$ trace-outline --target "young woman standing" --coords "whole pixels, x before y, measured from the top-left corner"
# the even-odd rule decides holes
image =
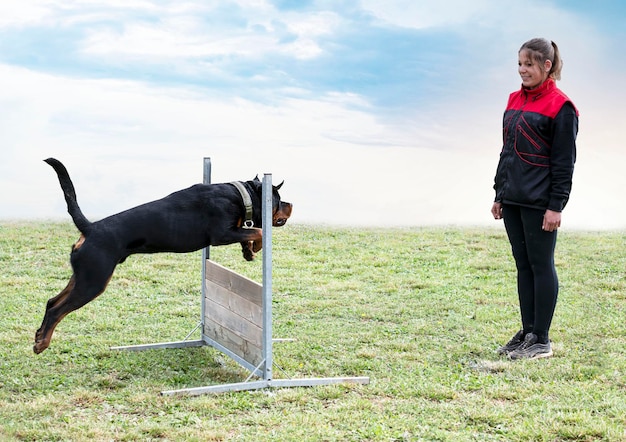
[[[522,81],[521,89],[510,95],[503,119],[503,145],[495,179],[496,196],[491,211],[495,219],[503,219],[517,269],[517,283],[522,327],[507,344],[498,349],[498,353],[507,355],[512,359],[529,359],[549,357],[553,354],[549,337],[549,331],[556,305],[558,292],[558,280],[554,260],[557,231],[561,224],[561,213],[569,198],[576,155],[576,138],[578,130],[578,111],[572,102],[556,85],[556,80],[560,80],[562,62],[557,45],[549,40],[537,38],[525,42],[519,50],[519,71]]]

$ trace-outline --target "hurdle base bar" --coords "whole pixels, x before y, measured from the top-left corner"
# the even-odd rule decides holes
[[[115,346],[109,347],[110,350],[121,351],[138,351],[162,349],[175,349],[190,348],[208,346],[213,348],[223,353],[228,356],[245,369],[251,372],[251,376],[264,377],[263,371],[257,365],[256,367],[227,348],[207,337],[203,335],[203,339],[195,340],[187,340],[167,342],[121,346]],[[290,338],[277,338],[271,340],[274,342],[292,342],[297,340]]]
[[[173,390],[162,391],[160,395],[167,396],[196,396],[206,394],[215,394],[227,392],[248,391],[269,388],[308,387],[327,385],[350,383],[368,385],[370,381],[369,377],[339,377],[337,378],[321,378],[283,379],[265,380],[216,385]]]
[[[193,340],[189,341],[185,341],[165,342],[160,343],[146,344],[123,346],[116,346],[110,347],[110,350],[125,351],[140,351],[156,349],[169,349],[182,348],[201,347],[207,345],[204,341],[200,340]]]
[[[121,351],[138,351],[162,349],[175,349],[190,348],[208,346],[220,351],[228,356],[244,368],[248,370],[255,376],[263,377],[263,373],[259,368],[254,366],[226,348],[215,342],[205,337],[205,340],[178,341],[124,346],[119,346],[109,347],[110,350]]]

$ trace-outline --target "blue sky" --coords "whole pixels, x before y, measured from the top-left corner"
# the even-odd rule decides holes
[[[412,0],[295,1],[285,0],[213,1],[81,0],[4,0],[0,5],[0,144],[4,158],[0,164],[0,218],[68,218],[54,172],[40,160],[53,155],[65,163],[75,181],[80,205],[93,220],[159,197],[202,180],[202,157],[212,157],[214,182],[249,179],[257,174],[272,173],[276,181],[286,180],[281,195],[294,203],[294,222],[351,225],[498,225],[489,215],[493,192],[491,187],[500,148],[501,116],[508,94],[519,87],[517,51],[522,42],[539,35],[559,43],[565,64],[560,85],[581,110],[578,160],[571,200],[564,214],[564,227],[595,229],[626,228],[626,211],[621,193],[626,184],[626,151],[620,129],[624,118],[626,59],[625,4],[619,1],[543,1],[459,0],[435,2]]]

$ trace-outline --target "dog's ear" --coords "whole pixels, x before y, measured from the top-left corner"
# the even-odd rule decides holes
[[[254,180],[247,181],[248,184],[252,190],[256,193],[261,194],[262,190],[262,183],[258,178],[258,176],[253,179]]]
[[[279,189],[283,186],[284,182],[284,179],[281,183],[275,186],[274,187],[275,190],[281,190]]]

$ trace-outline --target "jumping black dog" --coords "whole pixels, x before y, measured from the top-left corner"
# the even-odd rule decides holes
[[[104,292],[116,266],[132,254],[143,253],[173,252],[180,253],[196,251],[205,247],[241,243],[244,259],[251,261],[262,246],[262,182],[257,178],[244,182],[213,184],[199,184],[173,193],[159,200],[147,203],[92,223],[83,214],[77,203],[74,186],[64,165],[53,157],[45,160],[56,172],[67,203],[68,211],[81,234],[79,240],[73,245],[70,257],[73,273],[67,286],[55,297],[48,300],[43,321],[35,336],[34,352],[38,354],[48,348],[54,329],[67,314],[80,308]],[[283,226],[292,213],[292,204],[281,200],[278,192],[282,184],[273,187],[272,204],[272,225],[278,227]]]

